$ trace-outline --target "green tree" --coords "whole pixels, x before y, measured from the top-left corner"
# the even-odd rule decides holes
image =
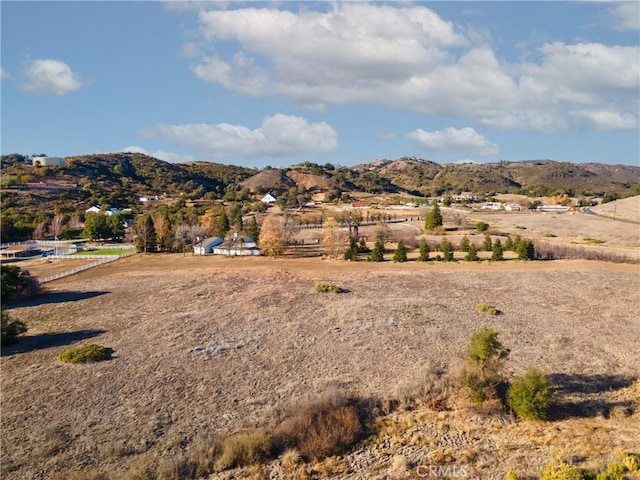
[[[429,246],[426,240],[427,239],[422,238],[420,242],[419,247],[419,252],[418,261],[425,262],[429,260],[430,250]]]
[[[533,241],[528,239],[520,240],[517,245],[515,249],[517,256],[518,260],[533,260],[535,257],[535,249]]]
[[[465,234],[461,240],[460,245],[460,251],[464,252],[468,252],[470,247],[470,243],[468,238]]]
[[[462,384],[469,390],[472,397],[477,403],[482,403],[489,394],[493,395],[497,386],[504,380],[503,374],[504,364],[510,352],[498,339],[498,333],[490,328],[485,328],[472,335],[470,343],[468,347],[466,363],[462,375]]]
[[[34,282],[28,271],[24,270],[17,266],[13,265],[1,265],[1,284],[0,299],[3,304],[9,301],[14,300],[24,295],[29,290],[30,284]]]
[[[447,262],[452,261],[453,261],[454,257],[454,251],[453,246],[447,239],[443,239],[441,243],[439,248],[440,250],[443,254],[443,261]]]
[[[259,227],[255,216],[253,216],[249,222],[248,232],[248,236],[252,239],[257,242],[260,233],[260,229]]]
[[[500,261],[504,260],[503,252],[503,248],[500,239],[496,239],[492,247],[492,261]]]
[[[514,412],[519,417],[526,420],[534,420],[543,419],[547,416],[547,412],[553,398],[552,385],[549,379],[542,371],[535,369],[529,369],[523,376],[514,380],[507,391],[507,404]]]
[[[349,241],[349,247],[345,251],[344,255],[344,259],[350,261],[357,261],[358,257],[359,248],[358,247],[358,242],[355,237],[351,237]]]
[[[230,224],[229,219],[224,208],[222,208],[219,215],[218,224],[218,235],[223,238],[224,238],[230,229]]]
[[[111,229],[107,221],[107,216],[102,213],[95,213],[89,212],[85,217],[83,235],[93,241],[103,239],[111,238]]]
[[[157,238],[153,220],[151,215],[147,215],[137,216],[135,223],[136,247],[138,252],[153,252],[157,251]]]
[[[486,223],[481,221],[476,223],[476,230],[478,233],[482,233],[488,230],[489,226],[490,225]]]
[[[374,244],[374,248],[373,248],[371,253],[370,260],[376,262],[382,262],[384,259],[384,252],[385,248],[384,246],[384,242],[381,238],[377,238]]]
[[[509,234],[505,242],[504,249],[506,251],[515,251],[514,245],[514,241],[513,237]]]
[[[394,263],[395,262],[406,262],[407,260],[407,248],[402,240],[399,240],[398,243],[397,248],[392,259]]]
[[[489,234],[485,234],[485,235],[482,248],[483,248],[484,251],[492,251],[493,247],[493,245],[491,237]]]
[[[465,260],[468,261],[478,261],[479,259],[477,252],[477,249],[475,245],[476,244],[470,243],[466,257],[465,255]]]
[[[358,246],[358,253],[367,253],[370,251],[367,245],[364,237],[362,237],[359,239]]]
[[[27,331],[27,327],[25,323],[21,321],[12,319],[5,310],[4,308],[0,307],[1,327],[0,331],[1,337],[0,345],[5,346],[14,343],[19,335]]]
[[[442,216],[437,200],[434,200],[432,204],[432,208],[426,216],[425,221],[425,230],[433,230],[443,225],[443,220]]]

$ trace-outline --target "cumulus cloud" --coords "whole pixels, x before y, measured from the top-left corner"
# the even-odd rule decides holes
[[[637,125],[640,46],[611,46],[599,43],[544,44],[528,62],[510,63],[498,59],[486,39],[471,27],[459,28],[426,7],[409,4],[384,4],[347,3],[333,4],[325,11],[315,11],[306,6],[293,11],[270,8],[239,8],[227,10],[203,10],[199,13],[200,39],[208,49],[190,66],[194,75],[205,82],[219,84],[232,91],[251,96],[283,95],[294,99],[302,106],[313,106],[319,111],[327,105],[369,103],[417,111],[425,114],[470,117],[484,125],[500,128],[532,129],[545,132],[555,132],[585,124],[570,112],[579,110],[612,111],[623,117],[632,116]],[[612,118],[609,128],[632,128],[628,122],[621,122]],[[225,42],[225,49],[216,48],[219,42]],[[237,45],[236,51],[227,49],[228,45]]]
[[[242,125],[234,125],[225,123],[215,124],[158,125],[150,127],[141,132],[145,137],[159,137],[175,144],[188,147],[212,159],[222,159],[230,157],[246,157],[253,156],[280,157],[324,153],[334,150],[338,145],[338,136],[334,129],[326,122],[312,123],[302,117],[280,114],[264,117],[261,127],[251,129]]]
[[[418,129],[407,134],[407,138],[414,140],[421,144],[426,150],[453,153],[468,156],[489,156],[498,154],[500,150],[496,144],[490,142],[483,136],[479,134],[471,127],[466,127],[461,129],[457,129],[453,127],[448,127],[441,130],[430,132]]]
[[[78,75],[72,71],[70,67],[63,61],[52,59],[38,59],[29,61],[23,72],[24,76],[24,81],[21,86],[25,91],[31,94],[51,94],[61,96],[78,91],[83,87],[83,83]]]
[[[195,161],[195,160],[192,156],[163,151],[162,150],[150,151],[138,146],[129,146],[122,149],[121,152],[128,153],[139,153],[143,154],[162,160],[173,163],[183,163]]]

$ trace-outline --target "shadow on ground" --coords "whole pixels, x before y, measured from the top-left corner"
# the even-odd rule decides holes
[[[71,332],[48,333],[22,336],[18,337],[17,343],[2,347],[1,355],[4,357],[26,352],[71,344],[83,340],[95,337],[107,331],[103,330],[94,330],[83,330]]]
[[[552,405],[549,416],[551,420],[560,420],[573,417],[586,418],[601,416],[608,418],[614,409],[621,412],[626,416],[631,415],[637,407],[633,399],[610,400],[606,394],[618,391],[630,386],[637,380],[632,377],[620,375],[595,375],[558,373],[548,376],[554,385],[557,402]]]
[[[72,302],[89,299],[110,293],[109,291],[86,291],[82,292],[76,291],[64,291],[47,293],[46,290],[42,295],[28,300],[17,303],[11,306],[25,307],[68,302]]]

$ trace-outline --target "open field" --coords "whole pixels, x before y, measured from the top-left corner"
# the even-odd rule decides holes
[[[199,257],[176,255],[137,255],[48,284],[50,294],[9,310],[11,315],[28,323],[28,336],[2,352],[2,479],[68,478],[73,468],[100,468],[122,479],[131,466],[149,457],[158,462],[170,460],[206,432],[222,433],[269,420],[276,410],[296,399],[337,387],[366,396],[390,397],[428,364],[457,371],[471,333],[489,325],[512,351],[507,370],[516,374],[537,365],[561,381],[568,392],[591,407],[546,423],[524,423],[480,417],[467,408],[444,412],[421,410],[391,415],[379,437],[339,460],[347,469],[334,469],[334,478],[386,478],[393,456],[402,455],[421,465],[438,451],[453,450],[476,478],[502,478],[509,468],[531,474],[559,448],[569,455],[609,460],[615,447],[640,454],[640,414],[637,406],[640,357],[639,266],[578,261],[435,264],[350,263],[331,260]],[[57,358],[67,347],[96,342],[113,350],[112,360],[92,365],[66,365]],[[329,281],[348,291],[338,295],[315,293],[316,284]],[[503,314],[491,317],[475,310],[480,301],[496,306]]]

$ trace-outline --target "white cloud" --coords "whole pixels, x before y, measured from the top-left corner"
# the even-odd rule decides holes
[[[173,163],[181,163],[192,162],[196,160],[191,156],[158,150],[151,152],[141,147],[137,146],[129,146],[122,149],[121,152],[130,153],[139,153],[143,154],[162,160]]]
[[[636,1],[626,1],[620,2],[614,4],[611,9],[610,14],[612,18],[614,28],[621,31],[637,30],[640,29],[640,4]]]
[[[51,94],[60,96],[75,92],[79,90],[83,87],[83,83],[78,75],[72,71],[70,67],[65,63],[59,60],[51,59],[39,59],[29,61],[24,71],[24,80],[22,87],[25,91],[31,94]]]
[[[234,92],[254,96],[280,95],[292,98],[300,104],[321,111],[327,105],[368,103],[416,111],[429,115],[469,117],[487,126],[554,132],[587,125],[572,112],[582,110],[611,111],[625,118],[631,115],[638,124],[638,90],[640,86],[640,46],[611,46],[599,43],[545,44],[525,63],[510,63],[498,59],[481,30],[470,26],[460,28],[425,7],[408,4],[383,5],[346,2],[331,5],[327,11],[313,11],[308,6],[292,11],[269,8],[242,8],[227,10],[203,10],[199,12],[201,40],[209,53],[199,55],[191,66],[193,73],[205,82],[219,84]],[[609,128],[630,128],[631,123],[613,120]],[[225,49],[217,48],[219,42],[225,42]],[[237,45],[236,51],[229,50],[228,45]]]
[[[498,154],[500,150],[496,144],[490,142],[484,137],[476,132],[473,128],[467,127],[461,129],[457,129],[453,127],[448,127],[441,130],[430,132],[419,129],[407,134],[407,138],[414,140],[421,144],[425,149],[433,151],[439,151],[468,156],[489,156]]]
[[[277,157],[324,153],[334,150],[338,145],[338,136],[334,129],[326,122],[312,123],[301,117],[281,114],[264,117],[261,127],[252,130],[246,126],[223,123],[218,124],[155,125],[144,130],[141,135],[148,137],[160,137],[175,144],[186,146],[198,152],[209,159],[224,159],[230,157],[241,157],[256,156]]]
[[[3,80],[9,78],[10,76],[4,69],[0,68],[0,80]]]

